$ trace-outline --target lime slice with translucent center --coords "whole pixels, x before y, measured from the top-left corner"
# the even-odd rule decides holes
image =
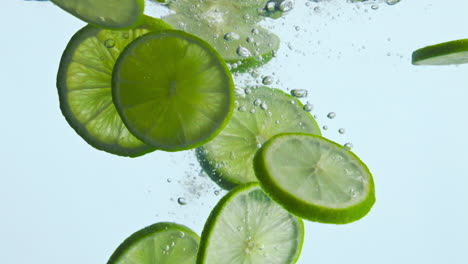
[[[133,136],[127,129],[121,120],[112,101],[111,85],[112,71],[117,58],[125,47],[136,38],[151,31],[170,28],[170,26],[161,20],[145,17],[145,23],[136,29],[120,31],[106,30],[89,25],[84,27],[73,36],[63,54],[60,65],[57,78],[57,85],[62,113],[68,122],[82,138],[95,148],[119,155],[126,156],[139,156],[155,149],[145,144]]]
[[[138,25],[143,17],[144,5],[144,0],[50,0],[55,4],[66,11],[88,23],[98,26],[111,29],[117,29],[128,28]]]
[[[438,44],[430,46],[425,47],[417,50],[413,52],[412,57],[412,63],[415,65],[444,65],[461,64],[468,63],[468,39],[462,39]]]
[[[237,101],[237,107],[230,122],[217,137],[197,150],[197,157],[204,169],[214,181],[224,188],[229,189],[238,184],[257,181],[253,168],[252,161],[256,152],[269,138],[280,133],[293,132],[302,132],[320,135],[320,130],[316,122],[310,113],[303,110],[303,106],[299,100],[279,90],[266,87],[245,89],[248,93],[244,97],[238,96]]]
[[[247,184],[232,190],[218,203],[210,215],[205,225],[202,235],[199,252],[197,258],[197,263],[201,264],[206,263],[253,264],[261,263],[276,264],[286,264],[295,263],[299,257],[303,242],[304,230],[302,221],[290,214],[266,195],[257,184]]]
[[[113,72],[113,99],[120,115],[126,125],[133,134],[144,142],[161,150],[172,151],[188,149],[200,146],[215,137],[227,123],[231,115],[234,104],[234,87],[232,77],[225,63],[216,51],[211,48],[206,42],[196,37],[181,31],[167,30],[154,33],[149,33],[132,42],[119,57]]]
[[[292,213],[308,220],[328,223],[343,224],[358,220],[368,213],[375,201],[374,185],[372,176],[365,164],[353,153],[341,146],[319,136],[304,134],[280,134],[269,140],[257,153],[254,160],[254,166],[257,178],[267,194]]]
[[[109,259],[108,264],[185,264],[194,264],[196,259],[199,243],[199,236],[185,226],[173,223],[163,223],[155,224],[138,231],[130,236],[120,245]]]
[[[229,23],[221,18],[217,20],[195,19],[185,16],[177,14],[161,18],[175,28],[194,34],[210,43],[230,65],[232,72],[244,72],[251,68],[258,67],[266,63],[272,59],[275,51],[279,49],[280,40],[276,35],[261,27],[256,25],[246,24],[242,22],[235,22]]]

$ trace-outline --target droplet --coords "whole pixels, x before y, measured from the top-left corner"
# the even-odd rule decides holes
[[[247,109],[243,106],[239,106],[241,107],[238,107],[238,111],[241,112],[245,112],[246,110]]]
[[[273,77],[271,76],[265,76],[264,78],[263,76],[262,83],[265,85],[269,85],[273,83]]]
[[[322,130],[328,130],[328,126],[326,125],[325,124],[322,128],[324,129]]]
[[[254,114],[256,111],[253,107],[249,112],[252,114]]]
[[[180,231],[178,235],[180,239],[181,238],[184,238],[185,237],[185,233],[181,231]]]
[[[296,31],[299,31],[300,29],[300,27],[298,26],[296,26],[294,27]]]
[[[303,110],[307,112],[311,112],[313,109],[313,105],[308,102],[303,106]]]
[[[186,205],[187,203],[185,199],[186,198],[180,197],[177,199],[178,204],[181,205]]]
[[[292,89],[291,91],[291,95],[298,98],[302,98],[307,97],[308,93],[308,91],[304,89]]]
[[[255,28],[254,27],[251,31],[252,34],[255,35],[259,34],[259,30]]]
[[[402,0],[386,0],[386,3],[389,5],[395,5],[401,1]]]
[[[327,117],[330,119],[334,119],[336,117],[336,113],[335,112],[331,112],[327,114]]]
[[[345,134],[345,129],[343,128],[341,128],[337,131],[341,134]]]
[[[321,10],[319,6],[316,6],[313,10],[315,11],[313,12],[319,13]]]
[[[245,88],[244,90],[245,94],[249,94],[253,91],[249,88]]]
[[[169,183],[173,181],[169,178],[167,178],[167,182]]]
[[[219,190],[215,190],[214,193],[216,196],[220,194],[220,191]]]
[[[375,4],[371,6],[371,9],[375,10],[379,9],[379,5]]]
[[[224,39],[227,41],[231,41],[238,40],[240,37],[237,33],[233,32],[229,32],[224,35]]]
[[[279,10],[283,12],[287,12],[293,9],[295,4],[295,1],[293,0],[283,0],[279,5]]]
[[[344,149],[347,150],[351,150],[353,148],[353,144],[349,142],[344,144]]]
[[[115,45],[116,44],[114,39],[108,39],[104,41],[104,46],[108,48],[113,48]]]
[[[129,37],[129,33],[126,33],[126,32],[122,34],[122,36],[124,39],[128,39]]]
[[[251,43],[254,42],[254,39],[250,37],[247,37],[246,41],[247,43]]]
[[[262,102],[261,99],[257,99],[252,103],[256,106],[260,106]]]
[[[266,4],[266,10],[270,11],[271,12],[275,11],[276,5],[277,4],[273,1],[269,2]]]
[[[277,125],[281,123],[279,122],[281,121],[277,120],[275,122]]]
[[[264,102],[262,102],[260,106],[261,109],[263,110],[267,110],[268,109],[268,105]]]
[[[236,51],[239,56],[242,57],[249,57],[251,56],[251,52],[246,48],[242,46],[239,46]]]
[[[263,250],[265,247],[265,245],[264,244],[260,244],[258,248],[259,250]]]

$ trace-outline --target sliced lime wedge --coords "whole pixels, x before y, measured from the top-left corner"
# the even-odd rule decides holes
[[[213,46],[230,65],[233,72],[244,72],[252,68],[258,67],[266,63],[272,59],[275,51],[279,49],[280,40],[276,35],[261,27],[256,25],[245,24],[241,22],[231,23],[227,23],[222,20],[209,21],[201,19],[199,20],[176,14],[161,18],[175,28],[191,33],[205,40]]]
[[[461,64],[468,63],[468,39],[462,39],[438,44],[430,46],[425,47],[417,50],[413,52],[412,57],[412,63],[415,65],[444,65]]]
[[[119,116],[112,101],[111,85],[112,71],[117,58],[125,47],[136,38],[151,31],[170,28],[170,26],[161,20],[145,17],[145,23],[137,28],[131,30],[119,31],[106,30],[89,25],[78,31],[71,39],[62,56],[57,78],[57,85],[62,113],[72,128],[87,142],[92,146],[98,149],[121,156],[140,156],[155,149],[145,144],[133,136],[124,125]]]
[[[290,212],[300,217],[313,221],[326,223],[343,224],[355,221],[363,217],[369,212],[375,201],[374,185],[372,176],[365,164],[352,152],[337,144],[319,136],[304,134],[280,134],[269,140],[257,153],[254,160],[254,167],[257,178],[267,194]]]
[[[161,263],[168,264],[194,264],[196,259],[199,243],[199,236],[187,227],[178,224],[162,222],[147,227],[138,231],[130,236],[120,245],[109,259],[108,264],[157,264]]]
[[[279,264],[286,264],[295,263],[299,257],[302,248],[304,232],[303,224],[301,220],[293,216],[269,198],[257,184],[247,184],[236,188],[223,197],[210,214],[203,231],[197,258],[197,264],[227,263],[232,264],[258,263]]]
[[[253,157],[262,144],[276,134],[290,132],[302,132],[320,135],[320,129],[311,114],[303,110],[303,106],[299,100],[279,90],[265,87],[248,88],[246,96],[237,98],[237,107],[230,122],[217,137],[197,150],[197,157],[205,171],[217,183],[227,190],[238,184],[257,181],[252,165]]]
[[[207,142],[217,135],[227,123],[232,113],[234,105],[234,86],[232,77],[225,63],[216,51],[204,41],[194,36],[181,31],[171,30],[166,30],[158,32],[149,33],[139,38],[130,44],[119,57],[113,72],[113,96],[114,102],[122,119],[131,132],[142,141],[159,149],[169,151],[176,151],[197,147]]]
[[[55,4],[64,10],[71,14],[88,23],[101,27],[111,29],[119,29],[130,28],[135,26],[142,22],[145,0],[50,0]]]

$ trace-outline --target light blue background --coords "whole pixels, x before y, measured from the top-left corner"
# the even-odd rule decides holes
[[[306,238],[300,264],[367,263],[391,264],[398,263],[468,264],[468,146],[467,131],[468,65],[441,67],[416,67],[409,64],[412,50],[431,44],[468,37],[468,0],[404,0],[395,6],[380,5],[378,11],[362,4],[360,9],[339,0],[305,6],[305,0],[298,0],[295,9],[283,19],[268,23],[283,41],[279,56],[259,72],[263,75],[273,75],[282,89],[303,88],[310,90],[308,100],[314,104],[319,123],[330,127],[324,135],[340,143],[353,142],[355,151],[370,167],[376,182],[377,202],[369,215],[360,221],[342,226],[306,223]],[[61,54],[71,36],[85,24],[50,4],[16,0],[4,0],[0,8],[1,40],[0,74],[1,78],[0,131],[0,264],[60,264],[105,263],[119,243],[134,231],[158,221],[174,221],[185,224],[200,233],[207,215],[220,197],[212,193],[218,188],[205,177],[200,177],[198,166],[192,152],[172,153],[157,152],[135,159],[116,157],[91,148],[71,129],[61,114],[55,84],[56,74]],[[176,203],[177,197],[185,197],[189,203],[183,207]],[[324,116],[330,111],[336,111],[337,117],[330,121]],[[159,7],[149,4],[148,13],[153,14]],[[340,136],[336,131],[341,126],[348,131]],[[316,6],[320,7],[320,12],[312,11]]]

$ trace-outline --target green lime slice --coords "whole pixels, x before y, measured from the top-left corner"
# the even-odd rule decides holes
[[[184,264],[195,264],[197,254],[200,240],[198,235],[188,228],[182,225],[171,223],[162,222],[154,224],[136,232],[126,239],[114,252],[107,263],[110,264]]]
[[[303,221],[290,214],[280,206],[271,200],[261,189],[257,183],[238,186],[221,199],[211,213],[204,227],[197,259],[197,264],[212,263],[222,263],[237,264],[252,263],[285,264],[296,263],[299,257],[302,248],[304,233]]]
[[[176,14],[161,18],[175,28],[194,34],[210,43],[221,55],[230,66],[232,72],[244,72],[252,68],[259,67],[272,59],[274,55],[275,51],[279,49],[280,40],[276,35],[261,27],[256,25],[244,24],[240,22],[230,23],[225,24],[217,21],[213,22],[209,22],[206,20],[198,20],[181,15]]]
[[[234,86],[232,77],[225,63],[216,51],[204,41],[194,36],[181,31],[171,30],[165,30],[159,32],[149,33],[137,39],[127,46],[117,61],[113,74],[113,99],[118,111],[124,122],[131,132],[142,141],[159,149],[169,151],[176,151],[198,147],[215,137],[227,123],[232,113],[234,105]]]
[[[140,36],[151,31],[170,28],[170,26],[161,20],[145,17],[145,23],[141,26],[132,30],[118,31],[107,30],[88,25],[77,32],[71,39],[62,56],[57,78],[57,85],[62,113],[72,128],[87,142],[95,148],[118,155],[135,157],[153,151],[153,147],[148,146],[133,136],[127,129],[121,120],[112,102],[111,81],[113,68],[116,60],[122,51],[131,41]]]
[[[375,201],[374,185],[372,176],[365,164],[353,153],[342,146],[316,135],[302,134],[280,134],[269,140],[257,153],[254,160],[254,168],[258,179],[266,193],[290,212],[305,219],[325,223],[343,224],[355,221],[363,217],[369,212]]]
[[[462,39],[438,44],[430,46],[425,47],[417,50],[413,52],[412,57],[412,63],[415,65],[444,65],[461,64],[468,63],[468,39]]]
[[[209,176],[223,188],[229,189],[238,184],[257,181],[252,164],[254,155],[261,145],[274,135],[289,132],[302,132],[320,135],[320,130],[315,120],[311,114],[303,110],[303,106],[299,100],[279,90],[266,87],[248,88],[246,96],[237,98],[237,107],[230,122],[217,137],[197,150],[197,156],[200,163]]]
[[[143,0],[50,0],[55,4],[64,10],[82,20],[88,23],[101,27],[111,29],[121,29],[134,27],[142,21],[145,1]]]

